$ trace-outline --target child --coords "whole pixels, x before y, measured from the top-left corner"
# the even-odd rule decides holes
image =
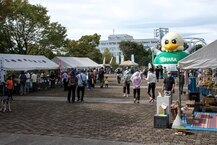
[[[109,84],[108,80],[108,77],[106,75],[105,80],[105,88],[108,88],[108,82]]]

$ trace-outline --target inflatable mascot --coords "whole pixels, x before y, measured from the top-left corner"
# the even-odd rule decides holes
[[[162,38],[161,43],[161,47],[162,45],[161,51],[157,49],[152,49],[156,56],[153,63],[156,66],[160,65],[167,68],[167,70],[172,71],[177,71],[176,67],[179,60],[180,60],[187,56],[193,49],[194,48],[188,48],[188,49],[184,51],[184,41],[182,37],[178,34],[177,33],[169,32]]]

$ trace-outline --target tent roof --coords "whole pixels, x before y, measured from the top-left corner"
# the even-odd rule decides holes
[[[9,70],[13,71],[15,70],[19,71],[32,70],[43,70],[54,69],[58,69],[58,65],[44,56],[38,55],[29,55],[11,54],[0,54],[0,60],[3,60],[3,69],[5,70]]]
[[[188,56],[178,62],[178,64],[179,68],[184,69],[189,69],[206,68],[217,68],[217,40],[214,41],[208,45],[202,48]]]
[[[95,67],[99,67],[101,66],[89,58],[87,57],[61,57],[57,56],[51,60],[53,60],[53,61],[65,68],[71,68],[75,67],[82,68]]]
[[[122,62],[119,66],[138,66],[138,64],[129,60],[127,61]]]

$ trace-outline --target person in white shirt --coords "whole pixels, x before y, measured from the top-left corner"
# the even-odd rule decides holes
[[[29,72],[26,72],[25,76],[26,74],[26,80],[25,89],[25,93],[28,94],[29,94],[30,90],[30,79],[31,77]]]
[[[157,80],[156,75],[154,72],[154,70],[155,69],[151,68],[150,67],[149,72],[146,79],[148,84],[148,92],[147,92],[149,96],[149,102],[154,102],[155,98],[155,92],[156,84]],[[152,91],[152,96],[150,93],[151,89]]]
[[[87,81],[86,76],[83,70],[81,70],[76,76],[78,81],[77,92],[77,97],[78,97],[77,101],[79,101],[83,102],[84,100],[85,87],[87,83]],[[81,91],[81,95],[80,93]]]
[[[32,84],[33,91],[36,91],[37,89],[37,75],[33,72],[31,76]]]

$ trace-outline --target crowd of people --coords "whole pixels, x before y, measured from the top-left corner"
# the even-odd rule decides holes
[[[162,90],[163,91],[165,95],[170,95],[171,97],[171,102],[172,100],[172,95],[175,91],[175,78],[172,74],[172,72],[166,70],[166,67],[163,68],[158,66],[156,67],[152,66],[145,67],[143,71],[137,70],[135,72],[131,72],[133,71],[127,67],[126,68],[122,75],[123,92],[123,96],[125,97],[129,97],[130,91],[130,85],[132,84],[133,91],[134,103],[139,103],[140,99],[140,91],[142,80],[146,80],[148,85],[147,94],[149,97],[149,102],[152,103],[156,101],[155,88],[156,90],[156,83],[159,82],[159,79],[163,79],[163,83]],[[117,80],[119,84],[120,73],[121,74],[118,69],[117,72]],[[184,85],[184,79],[182,82],[182,85]]]
[[[26,95],[30,93],[30,91],[34,92],[42,89],[51,88],[55,88],[57,84],[63,87],[64,91],[67,91],[67,100],[69,103],[77,101],[84,102],[85,89],[90,90],[95,87],[96,82],[98,82],[100,88],[104,88],[104,87],[108,88],[109,84],[109,78],[105,74],[104,68],[94,69],[84,70],[83,69],[79,70],[73,69],[68,70],[63,72],[59,75],[53,71],[49,73],[43,72],[37,75],[34,71],[30,72],[28,71],[23,72],[19,75],[10,75],[6,81],[5,85],[7,94],[8,94],[8,98],[13,99],[13,94],[20,95]],[[147,67],[142,71],[126,68],[123,70],[117,69],[116,73],[117,77],[117,84],[123,84],[123,97],[129,97],[131,85],[133,89],[133,93],[134,103],[139,103],[140,99],[141,91],[141,85],[143,80],[146,80],[148,85],[147,94],[149,98],[149,102],[152,103],[156,101],[156,97],[155,93],[156,85],[160,79],[164,79],[162,89],[166,95],[170,95],[172,99],[172,94],[174,93],[175,81],[174,76],[173,78],[172,73],[167,71],[166,68],[159,67],[151,67]],[[180,82],[183,89],[184,82],[184,78],[181,78]],[[180,91],[183,92],[183,90]]]
[[[60,74],[57,73],[59,72],[51,71],[50,73],[46,72],[37,73],[33,71],[23,71],[19,73],[21,74],[15,73],[17,74],[8,74],[6,79],[4,83],[1,83],[1,88],[2,92],[4,89],[5,97],[6,95],[8,100],[13,100],[13,94],[16,95],[27,95],[31,92],[33,92],[46,89],[51,88],[51,89],[56,88],[56,85],[63,87],[64,91],[68,91],[67,100],[69,102],[75,102],[75,95],[77,95],[77,101],[81,101],[82,102],[84,98],[85,88],[89,89],[94,88],[97,81],[99,82],[101,88],[106,87],[108,87],[108,77],[104,76],[105,72],[104,68],[94,69],[96,68],[92,69],[87,69],[89,70],[81,69],[69,69],[65,71],[64,71]]]

